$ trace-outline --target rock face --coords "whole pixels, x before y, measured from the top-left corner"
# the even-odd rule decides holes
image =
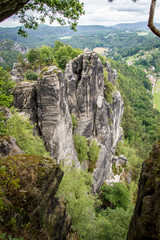
[[[22,54],[26,54],[28,52],[28,48],[21,45],[17,43],[14,43],[13,49],[16,50]]]
[[[0,159],[1,157],[0,166],[1,172],[0,176],[1,188],[1,192],[3,192],[3,196],[1,199],[1,220],[0,225],[1,233],[5,233],[14,237],[19,237],[23,236],[24,240],[32,239],[33,240],[44,240],[48,239],[55,240],[65,240],[71,224],[71,217],[66,211],[66,201],[61,197],[56,197],[55,195],[63,176],[63,173],[59,166],[50,158],[23,154],[18,147],[17,147],[13,138],[8,136],[0,136]],[[14,225],[9,223],[14,219]]]
[[[100,60],[95,53],[90,51],[91,50],[86,49],[83,55],[69,62],[69,63],[66,67],[65,74],[65,78],[67,82],[68,86],[68,101],[70,112],[74,114],[78,120],[78,124],[74,132],[89,138],[91,140],[95,138],[101,146],[100,153],[96,168],[93,174],[94,180],[93,187],[96,192],[100,187],[105,179],[111,180],[112,176],[112,164],[111,159],[115,152],[115,148],[122,135],[122,132],[120,126],[121,117],[123,112],[123,104],[120,93],[116,90],[113,94],[113,103],[107,103],[104,97],[104,83],[103,68]],[[116,76],[115,71],[111,69],[109,65],[107,65],[107,70],[109,75],[108,80],[115,84]]]
[[[16,142],[14,138],[10,136],[0,135],[0,158],[4,158],[8,156],[13,156],[18,154],[22,154],[23,153],[20,149],[16,144]]]
[[[78,161],[76,152],[74,148],[72,133],[72,124],[67,101],[67,93],[66,84],[62,72],[54,68],[56,67],[50,67],[49,70],[44,73],[38,85],[37,90],[38,114],[38,124],[43,139],[46,144],[47,151],[50,151],[52,157],[56,158],[60,163],[61,159],[71,165],[73,160],[77,167],[79,166],[79,161]]]
[[[27,82],[20,82],[17,87],[14,88],[14,96],[13,105],[17,108],[18,108],[20,112],[23,112],[29,116],[32,122],[37,123],[37,88],[35,83]]]
[[[138,196],[136,205],[129,229],[127,240],[132,240],[159,240],[160,238],[160,141],[154,145],[153,150],[150,154],[150,156],[143,164],[140,179],[139,181]]]
[[[16,83],[20,82],[24,80],[23,70],[21,66],[21,63],[14,63],[11,73],[12,81],[15,81]]]
[[[90,140],[96,139],[101,148],[98,160],[93,174],[94,178],[93,188],[96,192],[103,182],[107,179],[112,182],[112,158],[115,153],[115,148],[122,135],[122,131],[120,125],[121,118],[123,113],[123,104],[120,93],[116,90],[113,93],[113,101],[109,103],[104,99],[104,83],[103,68],[100,60],[95,53],[87,49],[86,49],[84,53],[68,63],[64,74],[53,66],[49,67],[47,71],[42,73],[37,85],[35,84],[24,83],[16,87],[14,93],[14,105],[22,111],[29,113],[32,120],[36,122],[39,127],[39,131],[45,143],[46,147],[50,152],[52,157],[54,157],[58,160],[71,165],[73,161],[76,166],[80,166],[74,146],[73,141],[73,128],[71,118],[72,113],[78,121],[74,134],[77,133],[84,136]],[[107,63],[106,68],[108,75],[108,79],[114,86],[116,78],[116,73]]]

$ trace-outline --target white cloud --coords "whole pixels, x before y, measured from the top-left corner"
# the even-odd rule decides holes
[[[147,21],[148,19],[149,9],[151,0],[140,0],[135,3],[131,0],[115,0],[111,3],[108,2],[108,0],[81,0],[81,2],[84,2],[85,14],[85,15],[80,17],[79,24],[80,25],[101,25],[108,26],[120,23],[124,23],[124,22],[128,23],[142,21]],[[0,27],[8,27],[17,26],[18,22],[17,18],[12,17],[0,23]],[[160,22],[160,6],[157,6],[156,11],[155,21]],[[57,23],[52,24],[57,26]]]

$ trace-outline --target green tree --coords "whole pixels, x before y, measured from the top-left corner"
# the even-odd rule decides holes
[[[36,72],[34,72],[31,70],[27,70],[25,74],[25,75],[28,81],[29,80],[37,80],[38,76]]]
[[[42,156],[49,156],[49,154],[46,150],[42,139],[38,136],[34,136],[33,133],[33,127],[30,123],[29,120],[19,116],[16,112],[7,122],[6,125],[7,133],[16,139],[16,141],[19,147],[27,154],[32,154]]]
[[[83,52],[79,49],[74,49],[70,46],[66,44],[67,45],[62,45],[61,42],[57,41],[56,40],[55,46],[53,50],[55,56],[56,62],[57,62],[59,67],[63,69],[65,69],[65,67],[67,63],[70,60],[74,58],[79,55],[79,54]]]
[[[59,48],[64,46],[64,44],[60,41],[56,40],[54,44],[54,46],[53,50],[54,54],[59,50]]]
[[[22,54],[20,53],[17,58],[18,62],[22,64],[21,65],[23,68],[25,64]]]
[[[73,126],[73,129],[74,131],[78,123],[74,115],[72,114],[71,113],[71,118]]]
[[[18,15],[19,21],[22,24],[27,28],[31,29],[37,29],[39,23],[44,23],[47,17],[48,17],[51,24],[53,21],[57,21],[60,25],[65,25],[67,22],[71,28],[71,29],[75,30],[75,29],[77,25],[77,20],[79,19],[80,15],[84,14],[83,5],[83,3],[80,3],[79,0],[59,0],[55,1],[49,0],[36,0],[30,1],[28,0],[13,1],[11,5],[8,0],[6,0],[4,4],[3,2],[3,8],[0,4],[0,6],[2,10],[0,14],[0,21],[2,21],[6,18],[14,14],[15,13]],[[26,33],[21,27],[18,32],[20,34],[26,37]],[[28,10],[39,13],[38,14],[28,14]]]
[[[11,91],[13,87],[15,84],[12,80],[11,82],[11,77],[9,73],[1,67],[0,68],[0,106],[9,107],[10,107],[11,103],[12,103],[13,97],[11,93]]]
[[[72,218],[72,227],[73,231],[77,232],[79,236],[87,240],[91,240],[96,239],[95,237],[96,233],[95,224],[96,224],[95,217],[95,209],[96,199],[91,193],[92,178],[90,174],[81,170],[74,168],[70,169],[65,167],[64,172],[64,176],[60,184],[58,191],[58,195],[60,195],[64,196],[67,201],[67,210],[70,214]]]
[[[106,200],[112,208],[118,207],[124,208],[122,209],[126,210],[130,202],[130,193],[126,186],[122,183],[115,183],[113,186],[109,185],[103,185],[101,188],[102,199]]]
[[[96,226],[98,235],[97,238],[99,240],[126,240],[128,230],[130,222],[133,212],[133,206],[131,206],[125,210],[122,208],[118,208],[114,209],[108,208],[107,209],[100,212],[96,220]]]
[[[52,63],[53,59],[53,49],[51,47],[43,45],[40,49],[40,54],[42,62],[47,65]]]
[[[86,140],[85,136],[81,136],[77,134],[74,136],[73,137],[74,141],[74,145],[78,155],[78,158],[80,162],[81,164],[83,160],[84,161],[88,159],[88,155],[89,149],[87,142],[87,138]]]
[[[32,64],[39,60],[40,58],[40,53],[38,49],[30,49],[26,56],[27,56],[27,60],[28,60],[30,64]]]
[[[89,159],[90,161],[95,162],[98,160],[100,149],[98,145],[96,140],[93,140],[91,143],[89,150]]]

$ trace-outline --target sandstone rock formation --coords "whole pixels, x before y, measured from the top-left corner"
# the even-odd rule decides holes
[[[138,196],[136,205],[129,229],[127,240],[160,240],[160,141],[155,144],[149,158],[143,163],[140,179],[139,181]]]
[[[16,88],[15,86],[14,92],[14,96],[13,105],[17,108],[18,108],[20,112],[23,112],[28,115],[32,122],[37,123],[37,90],[36,85],[35,83],[27,82],[20,82]]]
[[[123,104],[120,93],[118,91],[114,91],[113,96],[113,102],[111,103],[106,102],[104,95],[104,83],[103,68],[100,59],[98,59],[97,54],[87,49],[86,49],[83,56],[82,54],[77,58],[69,62],[66,67],[65,74],[65,78],[67,82],[68,97],[68,101],[70,112],[74,114],[78,120],[78,124],[74,132],[86,137],[90,139],[96,138],[101,147],[100,153],[96,168],[93,174],[94,180],[93,187],[95,191],[101,186],[105,179],[112,181],[112,164],[111,160],[115,152],[115,148],[122,135],[120,124],[121,119],[123,111]],[[115,71],[110,68],[109,64],[106,65],[108,73],[108,78],[114,85],[117,77]]]
[[[8,156],[12,156],[20,154],[24,153],[20,150],[20,149],[16,144],[16,142],[14,138],[10,136],[0,135],[0,158],[4,158]]]
[[[40,75],[37,85],[32,83],[22,83],[15,88],[14,93],[14,105],[21,110],[29,114],[32,121],[36,122],[39,128],[39,131],[45,143],[46,147],[50,152],[52,157],[56,158],[58,162],[62,161],[66,164],[71,164],[74,160],[74,164],[78,167],[80,166],[74,146],[73,142],[73,128],[71,120],[71,113],[74,114],[78,121],[78,124],[74,132],[84,136],[92,141],[95,137],[101,147],[99,158],[93,174],[94,178],[94,183],[93,185],[94,191],[97,191],[103,182],[107,179],[112,182],[112,157],[114,156],[116,146],[122,135],[120,124],[123,111],[123,104],[120,93],[116,90],[113,93],[113,102],[106,102],[104,95],[104,83],[103,68],[100,60],[95,53],[87,49],[86,49],[84,53],[68,63],[64,74],[53,66],[50,67]],[[115,84],[116,77],[116,73],[107,63],[106,68],[108,75],[108,80]]]
[[[14,63],[11,73],[12,81],[16,81],[14,82],[18,83],[24,80],[23,70],[21,66],[21,63]]]

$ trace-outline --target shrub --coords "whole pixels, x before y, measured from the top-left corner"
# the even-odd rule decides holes
[[[26,71],[25,75],[28,81],[29,80],[37,80],[38,76],[36,72],[34,72],[31,70],[27,70],[27,73]]]
[[[17,143],[22,150],[25,151],[26,154],[30,154],[39,155],[49,156],[49,154],[46,150],[42,139],[38,136],[33,136],[33,127],[30,123],[29,120],[19,116],[18,115],[16,112],[7,122],[6,126],[7,132],[10,135],[15,138]]]
[[[105,99],[106,101],[111,103],[113,99],[112,95],[114,88],[113,84],[108,80],[108,73],[106,69],[104,67],[103,71],[104,77],[104,81],[105,87],[104,85],[105,90],[104,91]]]
[[[89,160],[92,162],[96,162],[97,161],[99,156],[100,148],[99,148],[96,140],[93,140],[90,146],[89,151]]]
[[[73,126],[73,129],[74,131],[78,123],[74,115],[72,114],[71,113],[71,118]]]
[[[0,68],[0,106],[9,107],[10,107],[11,103],[12,103],[13,97],[11,94],[11,91],[15,84],[15,83],[11,81],[11,77],[10,74],[8,74],[6,70],[4,70],[1,66]]]
[[[64,196],[67,201],[67,210],[71,216],[72,220],[72,230],[78,233],[79,236],[83,239],[90,240],[95,239],[96,230],[95,227],[96,222],[95,219],[96,219],[95,212],[95,203],[96,199],[91,193],[92,178],[90,174],[81,170],[74,168],[70,169],[66,168],[64,170],[64,176],[60,184],[58,191],[58,195],[60,195]]]
[[[87,140],[85,136],[81,136],[77,134],[74,136],[73,137],[74,141],[74,145],[78,155],[78,158],[80,162],[81,164],[83,160],[84,161],[88,159],[88,156],[89,148],[87,144]]]
[[[110,206],[114,208],[118,207],[123,209],[126,210],[130,202],[130,193],[126,186],[124,184],[120,183],[115,183],[113,186],[109,185],[104,185],[101,187],[101,191],[102,197],[104,200],[108,201]]]

